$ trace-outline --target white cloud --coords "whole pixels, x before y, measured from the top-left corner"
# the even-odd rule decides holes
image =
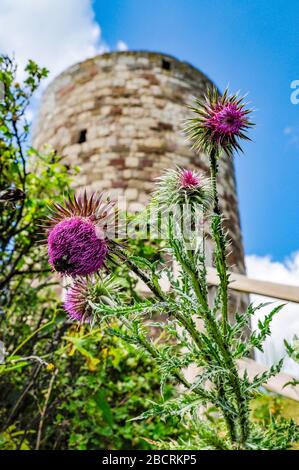
[[[264,353],[256,352],[256,359],[260,362],[270,365],[278,361],[281,357],[285,356],[285,348],[283,342],[284,338],[291,342],[295,334],[299,335],[299,304],[289,303],[276,315],[272,323],[272,335],[266,341],[264,345]],[[270,256],[259,257],[255,255],[246,256],[246,264],[248,277],[285,284],[295,285],[299,285],[299,252],[297,252],[282,262],[273,261]],[[292,360],[286,357],[284,364],[284,370],[294,375],[299,376],[299,366]],[[255,303],[259,303],[270,300],[275,301],[275,305],[285,303],[276,299],[271,299],[256,295],[252,295],[251,300]],[[254,330],[257,326],[258,318],[263,318],[266,313],[270,311],[270,306],[257,313],[253,319],[252,324]]]
[[[283,133],[286,139],[288,145],[294,146],[297,147],[299,146],[299,126],[297,125],[293,125],[295,126],[287,126],[283,129]]]
[[[292,132],[292,128],[290,127],[285,127],[283,130],[283,134],[286,135],[290,135]]]
[[[124,41],[120,40],[119,40],[116,45],[116,50],[121,51],[126,51],[128,50],[128,46]]]
[[[48,82],[69,66],[94,55],[109,52],[110,48],[103,39],[100,25],[96,22],[91,0],[0,0],[0,9],[1,26],[0,31],[0,53],[14,54],[18,65],[18,81],[24,77],[24,68],[29,58],[35,61],[40,65],[47,68],[50,72],[48,79],[42,81],[41,88],[33,100],[27,114],[27,118],[31,121],[34,116],[41,92]],[[124,41],[119,40],[116,46],[117,50],[125,51],[128,47]]]
[[[96,22],[91,0],[1,0],[0,7],[1,26],[0,31],[0,53],[14,53],[21,70],[30,57],[40,65],[48,68],[51,73],[50,78],[54,77],[68,66],[92,56],[109,51],[109,47],[102,38],[101,26]],[[118,50],[126,50],[128,46],[122,41],[118,41],[117,46]]]

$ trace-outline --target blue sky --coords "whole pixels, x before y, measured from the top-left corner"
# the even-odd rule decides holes
[[[109,44],[115,44],[119,38],[126,42],[130,50],[141,49],[165,52],[190,62],[204,72],[222,89],[228,84],[231,90],[240,90],[249,94],[248,98],[256,110],[254,117],[256,127],[251,134],[254,142],[244,145],[245,155],[235,157],[244,243],[247,254],[270,255],[276,260],[280,260],[299,249],[299,193],[298,189],[299,169],[299,105],[291,104],[290,97],[291,92],[290,83],[299,77],[299,2],[295,0],[238,0],[112,0],[108,1],[96,0],[93,4],[97,20],[101,27],[104,40]]]

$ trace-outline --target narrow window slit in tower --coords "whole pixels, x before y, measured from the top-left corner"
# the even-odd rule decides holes
[[[84,129],[80,131],[78,139],[78,143],[80,144],[86,142],[87,132],[87,131],[88,130]]]
[[[166,60],[167,59],[162,59],[162,69],[170,71],[169,70],[171,69],[171,65],[170,61]]]

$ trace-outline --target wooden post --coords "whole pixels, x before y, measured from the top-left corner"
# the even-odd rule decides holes
[[[299,303],[299,286],[293,286],[248,278],[247,276],[231,272],[230,275],[230,289],[241,292],[247,293],[251,293],[293,302]],[[215,268],[207,267],[207,274],[208,284],[218,286],[219,284],[219,279]]]

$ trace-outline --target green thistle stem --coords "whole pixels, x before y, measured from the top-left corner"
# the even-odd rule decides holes
[[[238,408],[241,434],[241,439],[242,445],[246,441],[248,433],[247,404],[242,396],[239,378],[237,369],[233,361],[229,350],[225,341],[222,336],[215,319],[211,314],[210,310],[207,307],[206,311],[201,312],[205,320],[207,328],[211,334],[219,348],[222,354],[223,359],[230,378],[231,385],[235,393],[237,408]],[[191,277],[192,285],[200,303],[203,301],[201,286],[200,285],[196,275],[181,259],[182,266],[186,273]],[[229,429],[231,436],[235,436],[235,432],[231,433],[230,428],[232,426],[233,418],[229,418]],[[228,420],[227,413],[225,413],[226,423]]]
[[[125,254],[121,253],[121,259],[125,259],[134,273],[146,284],[156,297],[157,297],[161,300],[165,300],[165,296],[163,293],[150,279],[132,260],[128,260]],[[202,351],[203,347],[202,341],[199,333],[191,319],[188,318],[178,312],[171,312],[174,316],[185,328],[189,333],[197,347]],[[221,410],[226,423],[230,438],[232,442],[236,442],[236,436],[235,423],[233,418],[229,413],[224,406],[221,406]],[[159,358],[159,352],[149,340],[140,332],[137,339],[140,345],[155,359]],[[174,378],[188,389],[191,389],[191,385],[180,371],[176,370],[173,374]],[[208,401],[213,402],[213,396],[205,391],[202,387],[197,386],[192,390],[197,394]],[[201,290],[199,283],[195,283],[196,277],[195,275],[194,282],[194,286],[204,306],[208,309],[207,299]],[[224,393],[224,388],[220,385],[217,391],[218,400],[222,398]],[[206,354],[204,357],[207,362],[211,360]],[[125,325],[129,327],[129,322],[124,318]],[[194,274],[191,269],[188,274]]]
[[[159,351],[157,349],[147,337],[140,332],[136,338],[140,345],[155,359],[159,359],[160,357]],[[176,369],[173,373],[174,378],[186,388],[191,389],[191,385],[180,371]],[[201,387],[197,386],[191,390],[202,398],[210,402],[213,398],[211,394],[207,392]],[[126,318],[122,317],[121,319],[124,325],[130,330],[131,330],[130,324]]]
[[[212,222],[212,231],[215,243],[216,243],[216,267],[220,280],[221,302],[222,306],[221,310],[222,316],[222,327],[225,338],[227,334],[228,318],[228,291],[229,281],[228,268],[226,258],[226,250],[225,237],[221,221],[221,212],[219,202],[217,187],[218,164],[217,159],[217,153],[215,149],[213,149],[210,154],[210,169],[212,186],[214,209],[214,215]]]
[[[248,408],[246,399],[242,395],[240,382],[236,365],[235,365],[226,342],[228,322],[228,291],[229,281],[228,268],[226,258],[226,243],[222,225],[221,213],[218,196],[217,185],[218,166],[216,149],[210,152],[210,168],[212,184],[214,208],[215,215],[212,220],[211,228],[216,246],[216,266],[220,281],[222,324],[223,337],[215,330],[215,338],[222,352],[225,363],[229,373],[231,384],[235,394],[237,407],[239,412],[239,423],[241,436],[241,445],[245,444],[249,434],[248,415]],[[216,323],[216,329],[218,329]]]
[[[227,409],[224,406],[221,408],[223,416],[225,420],[231,441],[232,442],[236,442],[237,440],[236,430],[235,421]],[[225,390],[221,380],[217,380],[217,384],[216,385],[219,402],[225,395]]]
[[[145,335],[139,332],[136,338],[140,345],[155,359],[160,357],[159,351]],[[173,374],[174,378],[180,383],[188,389],[191,389],[191,385],[180,371],[176,370]],[[211,400],[211,395],[205,392],[205,390],[198,386],[193,389],[196,394],[200,395],[203,399]],[[130,330],[132,330],[130,323],[126,317],[122,316],[121,319],[122,323]],[[140,275],[139,268],[132,262],[131,262],[134,266],[135,271]],[[107,301],[112,307],[115,306],[114,302],[108,298]],[[143,276],[142,279],[145,280],[146,276],[142,272]]]
[[[195,293],[203,309],[202,313],[206,321],[207,327],[213,337],[221,352],[231,379],[231,384],[236,396],[236,401],[240,418],[241,442],[244,443],[247,437],[247,408],[243,402],[237,370],[234,364],[230,354],[219,330],[217,323],[211,314],[208,305],[206,297],[203,292],[196,274],[184,261],[180,256],[179,260],[186,273],[190,276]],[[122,252],[118,252],[117,255],[128,264],[132,271],[146,284],[156,297],[162,300],[166,299],[165,295],[157,285],[153,283],[149,277],[131,260]],[[198,331],[191,321],[183,315],[178,312],[172,313],[175,317],[186,329],[194,341],[198,348],[202,349],[202,342]],[[222,412],[232,441],[236,441],[236,437],[234,417],[230,417],[228,412],[222,408]],[[178,370],[174,375],[180,383],[183,383],[184,378]],[[221,394],[224,389],[222,384],[222,389],[217,391]],[[200,387],[200,392],[202,395],[202,390]],[[209,361],[208,356],[205,360]],[[151,354],[152,352],[148,349]]]
[[[181,255],[180,251],[174,242],[173,246],[178,260],[183,269],[190,278],[197,298],[202,308],[201,313],[205,321],[207,329],[211,334],[219,348],[225,360],[227,370],[233,370],[234,365],[230,359],[230,355],[224,343],[216,321],[210,312],[207,298],[204,292],[196,274],[191,267],[186,263]],[[232,443],[236,441],[236,434],[234,417],[230,416],[229,412],[224,407],[220,407],[227,426]],[[194,328],[190,329],[190,325],[186,325],[185,322],[182,322],[193,339],[197,345],[198,344],[196,340],[199,335],[197,330]],[[219,398],[224,396],[225,389],[220,380],[218,380],[216,386]],[[232,380],[234,383],[234,388],[237,392],[238,385],[232,376]],[[210,358],[206,357],[207,362],[210,362]],[[184,316],[180,316],[184,319]],[[236,369],[235,372],[237,374]]]
[[[133,272],[141,279],[158,299],[165,301],[166,297],[160,288],[160,286],[153,282],[134,262],[127,257],[124,253],[118,252],[118,256],[128,264]],[[200,335],[193,322],[188,318],[183,315],[180,312],[176,311],[174,312],[170,312],[169,315],[173,315],[186,329],[189,333],[192,338],[199,349],[202,350],[203,344]]]

